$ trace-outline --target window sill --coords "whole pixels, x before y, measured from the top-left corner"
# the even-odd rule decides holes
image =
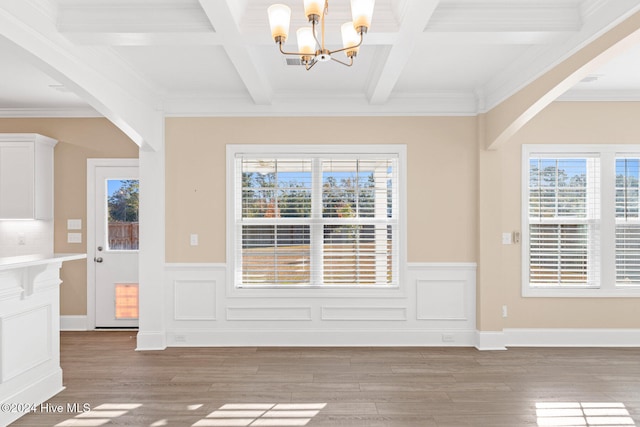
[[[555,288],[548,287],[528,288],[523,288],[522,297],[557,298],[640,298],[640,287],[633,287],[613,289],[589,288]]]

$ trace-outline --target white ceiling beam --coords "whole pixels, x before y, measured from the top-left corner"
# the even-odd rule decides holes
[[[438,5],[439,0],[408,0],[406,6],[403,19],[395,43],[389,48],[383,50],[384,61],[380,61],[380,66],[373,72],[367,91],[367,96],[371,104],[380,104],[387,101],[393,89],[412,53],[417,42]]]
[[[211,23],[217,32],[224,35],[222,45],[244,84],[254,102],[260,105],[267,105],[271,103],[272,95],[272,90],[264,74],[259,69],[246,45],[243,41],[240,31],[238,23],[234,15],[237,15],[236,6],[233,5],[234,0],[199,0],[202,7]]]
[[[66,32],[62,34],[75,45],[82,46],[218,46],[222,44],[222,36],[214,32],[114,32],[108,31],[102,32],[93,31],[89,32]]]
[[[26,59],[79,96],[100,113],[110,120],[137,144],[156,150],[162,142],[162,113],[156,109],[156,99],[153,91],[144,80],[135,75],[115,56],[107,52],[73,46],[57,30],[51,19],[39,6],[29,1],[0,0],[0,34],[16,45],[21,55]]]

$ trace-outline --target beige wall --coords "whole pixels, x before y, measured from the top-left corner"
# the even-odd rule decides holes
[[[407,145],[408,169],[408,261],[413,262],[476,262],[477,213],[476,180],[477,170],[476,119],[471,117],[355,117],[351,118],[168,118],[166,122],[166,262],[226,262],[225,236],[226,188],[225,156],[226,144],[327,144],[386,144],[401,143]],[[192,232],[199,234],[199,246],[189,246],[189,236]]]
[[[640,103],[579,103],[555,102],[545,109],[498,151],[484,153],[483,175],[488,175],[497,186],[495,193],[482,201],[495,204],[495,216],[483,219],[482,226],[485,232],[484,249],[492,248],[490,253],[482,254],[480,268],[486,273],[480,286],[486,297],[481,303],[480,330],[500,330],[506,328],[640,328],[640,318],[637,314],[640,307],[640,299],[590,298],[521,298],[521,245],[500,245],[498,232],[521,231],[521,144],[562,144],[573,143],[602,144],[613,143],[617,144],[640,143]],[[502,304],[508,305],[508,318],[502,319],[500,314]],[[485,157],[492,157],[491,162]]]
[[[55,207],[54,216],[54,252],[86,252],[86,159],[91,158],[138,158],[138,147],[133,142],[108,120],[101,118],[71,119],[53,118],[49,119],[0,119],[0,133],[39,133],[53,138],[59,141],[54,152]],[[61,272],[63,283],[61,287],[61,315],[85,315],[87,295],[86,262],[81,260],[64,263]],[[82,219],[82,228],[83,244],[70,244],[66,242],[67,228],[66,219]]]
[[[477,119],[470,117],[269,118],[168,118],[166,122],[166,262],[225,262],[225,144],[295,143],[322,144],[329,138],[331,143],[406,144],[408,157],[408,257],[410,262],[478,262],[478,327],[485,332],[507,328],[640,328],[639,299],[521,298],[521,245],[501,245],[500,232],[521,231],[520,203],[521,145],[525,143],[638,143],[640,132],[640,103],[554,103],[545,109],[498,151],[486,151],[478,147],[476,135]],[[66,220],[73,217],[83,219],[83,242],[86,239],[86,158],[137,157],[139,148],[106,119],[0,119],[0,132],[37,132],[60,140],[55,150],[55,252],[85,252],[86,245],[66,244]],[[86,313],[86,264],[81,260],[63,265],[61,309],[62,315],[81,315]],[[200,246],[189,247],[190,233],[199,233]],[[509,317],[505,319],[501,316],[502,305],[508,305]]]

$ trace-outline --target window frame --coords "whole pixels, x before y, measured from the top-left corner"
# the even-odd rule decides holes
[[[348,144],[342,145],[254,144],[226,144],[227,180],[227,201],[226,205],[227,223],[226,249],[227,253],[227,295],[232,296],[265,297],[333,297],[361,297],[365,296],[380,297],[406,297],[406,288],[404,284],[406,261],[406,144],[378,144],[370,145]],[[236,264],[237,237],[236,220],[238,198],[236,159],[237,155],[278,157],[278,153],[303,158],[311,156],[359,156],[389,154],[397,157],[397,202],[397,250],[398,258],[396,274],[398,278],[397,284],[384,286],[379,285],[369,286],[358,285],[284,286],[236,286],[236,275],[240,273]]]
[[[522,297],[640,297],[640,286],[629,286],[621,287],[616,285],[616,204],[615,200],[616,188],[616,177],[615,162],[618,157],[640,157],[640,145],[602,144],[523,144],[521,162],[521,204],[522,258],[521,269]],[[530,158],[539,156],[552,158],[569,157],[599,158],[600,166],[600,186],[599,190],[600,200],[599,236],[600,244],[596,254],[591,255],[599,264],[599,276],[596,287],[531,286],[529,282],[530,255],[529,216],[529,170]]]

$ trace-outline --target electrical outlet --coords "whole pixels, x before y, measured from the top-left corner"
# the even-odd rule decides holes
[[[507,318],[508,316],[508,312],[507,305],[503,305],[502,308],[502,316],[503,318]]]
[[[198,246],[199,243],[198,234],[191,234],[190,237],[190,245],[193,246]]]
[[[442,342],[453,342],[455,341],[454,336],[453,334],[449,334],[445,333],[446,334],[442,334]]]
[[[26,245],[26,237],[25,233],[21,232],[19,233],[18,234],[18,245]]]

